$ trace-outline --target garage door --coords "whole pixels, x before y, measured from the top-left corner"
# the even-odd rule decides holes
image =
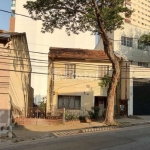
[[[137,81],[134,80],[133,85],[133,114],[136,115],[150,115],[150,84],[148,79],[147,81],[141,80],[137,80],[139,81],[135,80]]]

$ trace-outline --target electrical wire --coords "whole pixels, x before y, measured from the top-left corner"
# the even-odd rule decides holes
[[[1,9],[0,10],[2,12],[13,14],[18,15],[24,17],[30,18],[33,19],[32,17],[25,15],[13,12],[8,11]]]
[[[27,51],[24,52],[27,52],[39,54],[48,55],[48,53],[39,52],[33,51],[29,51],[31,50]],[[13,48],[10,49],[2,47],[0,47],[0,49],[5,49],[9,51],[15,50],[16,51],[22,51],[23,53],[23,50],[21,49],[11,49]],[[8,53],[9,53],[9,52],[8,51]]]

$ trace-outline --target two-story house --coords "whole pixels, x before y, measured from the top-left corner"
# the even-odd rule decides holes
[[[112,73],[112,67],[111,63],[109,59],[104,51],[96,50],[79,49],[71,48],[59,48],[51,47],[50,49],[49,56],[48,83],[47,106],[47,115],[52,112],[52,116],[56,114],[57,110],[64,108],[78,111],[82,115],[87,113],[87,110],[90,110],[92,106],[100,106],[100,115],[102,115],[106,108],[107,102],[107,93],[108,85],[103,87],[98,84],[102,82],[104,76],[108,76],[111,77]],[[128,67],[129,63],[122,58],[120,62],[120,66],[122,70],[120,77],[120,81],[117,88],[115,99],[115,111],[116,115],[127,114],[127,106],[128,94],[129,74]]]

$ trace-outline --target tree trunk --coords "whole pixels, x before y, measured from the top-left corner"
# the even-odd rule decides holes
[[[114,55],[112,43],[110,43],[106,46],[104,43],[104,49],[108,56],[112,64],[113,72],[110,84],[109,83],[109,87],[107,93],[107,105],[105,118],[104,123],[108,125],[113,125],[115,124],[114,117],[114,108],[115,96],[117,84],[120,76],[120,71],[119,58],[118,58]]]
[[[101,36],[103,41],[104,49],[104,50],[112,64],[113,72],[110,84],[109,85],[108,91],[107,94],[107,107],[106,112],[105,119],[104,123],[109,125],[113,125],[115,124],[114,119],[114,108],[115,94],[116,88],[118,81],[118,80],[120,76],[120,68],[119,64],[120,58],[119,58],[114,54],[113,47],[112,43],[109,38],[106,31],[105,30],[102,18],[100,13],[99,12],[98,6],[96,1],[94,0],[92,0],[93,5],[95,10],[95,16],[97,19],[97,25],[99,29],[99,33]]]

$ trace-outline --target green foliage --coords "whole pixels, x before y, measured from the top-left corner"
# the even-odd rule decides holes
[[[105,75],[105,76],[101,78],[101,82],[97,84],[101,87],[107,87],[111,81],[111,77],[107,75]],[[119,85],[119,81],[117,85],[118,87]]]
[[[78,120],[78,114],[69,112],[66,111],[65,114],[65,120],[68,121]]]
[[[55,28],[61,29],[63,27],[67,28],[66,29],[66,33],[67,32],[69,36],[71,32],[78,34],[81,30],[81,32],[90,31],[94,34],[100,34],[101,32],[99,29],[97,17],[95,13],[94,1],[90,0],[37,0],[35,1],[27,1],[27,2],[24,6],[28,11],[32,18],[36,20],[42,20],[43,23],[42,32],[53,32]],[[125,0],[97,0],[96,3],[97,4],[99,13],[101,17],[100,21],[101,21],[103,28],[106,32],[112,32],[112,31],[117,29],[118,28],[122,28],[123,21],[124,19],[124,15],[129,16],[134,12],[127,8],[124,4]]]
[[[92,107],[90,111],[88,111],[89,117],[90,119],[94,119],[97,120],[99,116],[100,107],[96,106],[97,107]]]
[[[111,77],[107,75],[105,75],[105,76],[101,78],[101,82],[97,84],[101,87],[107,87],[111,80]]]
[[[146,46],[150,46],[150,33],[146,34],[143,34],[139,39],[140,44],[144,44]]]
[[[40,103],[39,101],[38,109],[40,112],[44,112],[46,108],[46,102],[42,101]]]

